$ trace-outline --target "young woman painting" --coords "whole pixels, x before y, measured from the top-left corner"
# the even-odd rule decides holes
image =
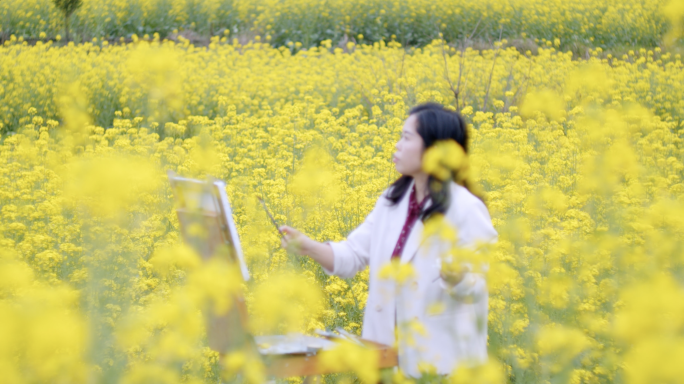
[[[407,375],[418,377],[426,364],[433,366],[439,374],[449,374],[460,364],[482,361],[487,358],[487,327],[488,295],[484,276],[467,263],[455,269],[442,269],[443,248],[423,239],[423,222],[438,214],[456,230],[458,247],[474,247],[477,243],[495,241],[497,236],[485,204],[469,190],[467,181],[440,178],[425,171],[423,154],[433,146],[452,141],[460,146],[462,154],[467,152],[468,140],[466,125],[460,115],[431,102],[411,109],[403,127],[393,160],[401,177],[382,193],[363,223],[347,236],[346,241],[321,243],[313,240],[294,228],[281,226],[284,236],[282,246],[303,255],[307,255],[321,264],[326,273],[348,278],[370,266],[369,293],[365,309],[362,333],[363,338],[389,345],[395,345],[395,328],[400,327],[398,344],[400,369]],[[380,270],[393,260],[411,264],[415,273],[401,284],[379,277]]]

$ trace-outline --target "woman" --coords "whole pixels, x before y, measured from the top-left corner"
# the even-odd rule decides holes
[[[370,265],[369,293],[364,315],[362,338],[389,345],[395,345],[395,327],[399,327],[399,364],[404,373],[418,378],[422,370],[431,365],[439,374],[450,374],[457,365],[486,359],[488,296],[484,277],[465,264],[460,272],[447,272],[440,267],[440,251],[423,240],[423,220],[440,213],[457,231],[459,247],[474,247],[476,243],[496,241],[497,233],[492,226],[487,207],[466,187],[449,180],[441,184],[423,169],[423,153],[438,142],[453,140],[466,152],[468,137],[465,124],[459,114],[450,111],[437,104],[429,103],[412,108],[405,123],[393,159],[396,169],[402,176],[384,191],[363,223],[351,233],[345,241],[318,243],[292,227],[284,226],[280,228],[285,234],[281,245],[302,255],[307,255],[321,264],[326,273],[348,278]],[[414,273],[410,279],[399,284],[389,279],[381,278],[379,272],[392,260],[398,260],[402,263],[411,263]]]

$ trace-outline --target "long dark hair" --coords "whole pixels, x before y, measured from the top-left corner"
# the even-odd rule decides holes
[[[409,116],[415,115],[417,120],[417,132],[424,141],[425,150],[438,141],[452,139],[462,147],[466,154],[468,150],[468,134],[465,122],[459,113],[445,109],[442,105],[435,103],[423,103],[412,108],[409,112]],[[445,213],[450,204],[450,189],[447,184],[437,188],[442,182],[430,174],[428,181],[429,195],[433,203],[420,215],[423,221],[435,212]],[[396,205],[406,193],[412,181],[412,177],[403,175],[391,185],[386,196],[392,205]],[[463,186],[471,190],[466,179]]]

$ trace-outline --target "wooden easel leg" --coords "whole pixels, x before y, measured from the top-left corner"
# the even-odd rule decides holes
[[[306,376],[304,379],[303,384],[321,384],[322,382],[322,377],[319,375],[309,375],[311,376]]]

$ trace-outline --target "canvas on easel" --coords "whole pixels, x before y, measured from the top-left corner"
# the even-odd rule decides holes
[[[238,264],[244,280],[249,280],[249,274],[245,262],[236,227],[232,217],[232,213],[227,195],[225,191],[226,186],[224,182],[220,180],[203,181],[181,177],[169,170],[167,174],[177,202],[177,213],[184,239],[199,252],[200,256],[204,259],[212,257],[219,246],[228,246],[231,258]]]
[[[237,264],[243,279],[249,281],[249,276],[227,195],[225,182],[218,180],[209,180],[205,181],[181,177],[173,172],[167,171],[177,205],[176,210],[183,239],[206,261],[213,257],[227,257],[229,261]],[[218,316],[207,314],[207,334],[209,347],[223,355],[233,351],[251,351],[259,355],[265,364],[269,375],[276,377],[308,376],[334,372],[327,369],[322,369],[318,362],[317,352],[335,347],[333,341],[300,334],[280,335],[270,335],[254,337],[249,333],[247,322],[247,312],[243,297],[235,295],[234,300],[235,305],[224,315]],[[397,352],[393,348],[365,340],[359,340],[365,346],[379,351],[378,368],[384,368],[397,366]]]
[[[246,281],[250,279],[225,189],[225,182],[218,180],[205,181],[181,177],[171,171],[167,172],[176,202],[176,210],[183,239],[197,252],[204,261],[214,257],[224,257],[238,266],[242,277]],[[234,304],[226,314],[219,316],[209,313],[205,314],[209,347],[220,352],[227,352],[247,348],[251,349],[255,348],[253,339],[246,330],[247,322],[247,312],[244,300],[241,296],[236,295],[233,300]]]

